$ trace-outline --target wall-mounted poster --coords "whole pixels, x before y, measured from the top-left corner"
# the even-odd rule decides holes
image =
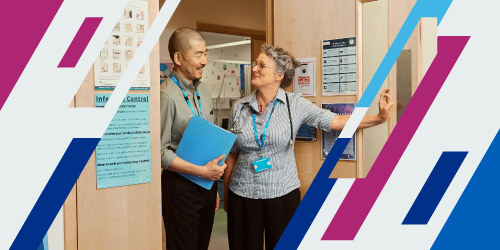
[[[144,37],[145,34],[149,28],[148,21],[148,1],[131,0],[130,1],[120,18],[114,27],[112,33],[103,47],[99,56],[94,63],[94,72],[95,88],[100,90],[105,89],[114,89],[118,83],[130,62],[133,58]],[[147,60],[143,68],[136,78],[130,90],[150,90],[150,85],[149,60]]]
[[[326,158],[341,132],[342,131],[336,131],[328,132],[322,131],[322,143],[321,158],[326,160]],[[338,115],[351,115],[355,107],[355,103],[331,103],[329,104],[322,104],[322,109],[327,109],[334,113]],[[340,157],[340,160],[356,160],[356,132],[354,134],[344,151]]]
[[[322,96],[347,95],[356,95],[356,37],[345,38],[328,40],[323,40],[322,43]]]
[[[315,73],[315,58],[300,58],[295,60],[299,61],[301,64],[300,68],[295,69],[294,83],[293,89],[294,93],[299,93],[306,97],[309,96],[316,96],[315,89],[315,77],[314,79]]]
[[[150,103],[148,94],[129,94],[124,99],[96,148],[96,180],[98,189],[138,184],[151,182],[150,121]],[[95,94],[95,108],[104,108],[111,94]]]

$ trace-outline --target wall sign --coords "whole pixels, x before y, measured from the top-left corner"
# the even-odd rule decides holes
[[[356,37],[349,37],[351,38],[346,38],[327,40],[322,40],[322,70],[323,74],[322,81],[322,96],[345,95],[356,95]]]
[[[306,97],[309,96],[316,96],[315,87],[315,58],[302,58],[298,59],[295,59],[301,63],[301,66],[295,70],[294,83],[293,89],[294,93],[299,93]]]
[[[325,160],[334,144],[342,131],[336,131],[328,132],[322,131],[322,139],[321,158]],[[329,104],[322,104],[322,109],[327,109],[334,113],[338,115],[351,115],[355,107],[355,103],[331,103]],[[356,134],[355,132],[352,138],[346,147],[344,151],[340,157],[340,160],[356,160]]]
[[[95,89],[114,89],[133,58],[138,48],[141,44],[145,35],[149,28],[148,21],[148,1],[131,0],[130,1],[114,28],[110,36],[106,42],[94,64],[94,71]],[[150,80],[149,59],[141,69],[130,90],[150,90]]]
[[[96,148],[96,176],[98,189],[138,184],[151,182],[150,121],[150,109],[149,94],[129,94],[124,99]],[[111,95],[109,94],[95,94],[95,108],[103,108]]]

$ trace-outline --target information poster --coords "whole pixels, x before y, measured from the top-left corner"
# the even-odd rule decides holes
[[[301,66],[295,70],[294,83],[293,89],[294,93],[299,93],[306,97],[309,96],[316,96],[315,87],[315,58],[302,58],[298,59],[295,59],[301,63]]]
[[[129,94],[124,99],[96,148],[96,169],[97,189],[131,185],[151,182],[151,163],[150,140],[150,109],[149,94]],[[109,94],[95,94],[95,108],[103,108],[111,95]]]
[[[321,158],[326,160],[326,158],[341,132],[342,131],[336,131],[328,132],[322,131],[322,143]],[[355,107],[355,103],[334,103],[332,104],[322,104],[322,109],[327,109],[334,113],[338,115],[351,115]],[[340,157],[340,160],[356,160],[356,132],[354,134],[344,151]]]
[[[345,38],[329,40],[322,40],[322,70],[323,74],[322,81],[322,96],[347,95],[356,95],[356,37],[351,37],[349,38]]]
[[[149,28],[148,21],[148,2],[137,0],[131,0],[113,29],[112,33],[105,43],[99,55],[94,64],[95,89],[114,89],[117,85],[122,76],[143,40]],[[150,82],[149,59],[141,69],[130,90],[150,90]]]

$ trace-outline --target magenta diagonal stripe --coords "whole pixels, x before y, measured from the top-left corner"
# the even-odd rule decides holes
[[[81,26],[58,66],[58,68],[73,68],[75,67],[84,51],[91,39],[98,27],[103,17],[87,17],[84,21]]]
[[[367,216],[389,178],[420,124],[428,110],[462,52],[470,37],[460,36],[446,36],[444,37],[438,37],[438,53],[422,81],[378,157],[368,175],[365,179],[356,179],[324,234],[321,240],[353,240],[364,222]]]
[[[40,1],[28,0],[26,1],[5,1],[2,5],[3,9],[9,11],[4,11],[3,15],[3,19],[10,23],[9,35],[0,40],[1,47],[4,48],[3,53],[3,59],[0,64],[1,74],[3,77],[0,87],[0,111],[25,68],[35,50],[56,14],[64,0]],[[14,10],[22,10],[22,15],[20,12]]]

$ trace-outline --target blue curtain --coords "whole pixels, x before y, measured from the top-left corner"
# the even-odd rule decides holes
[[[240,86],[244,93],[245,87],[244,89],[245,83],[245,78],[244,69],[244,65],[247,65],[245,64],[240,64],[240,80],[241,86]]]

